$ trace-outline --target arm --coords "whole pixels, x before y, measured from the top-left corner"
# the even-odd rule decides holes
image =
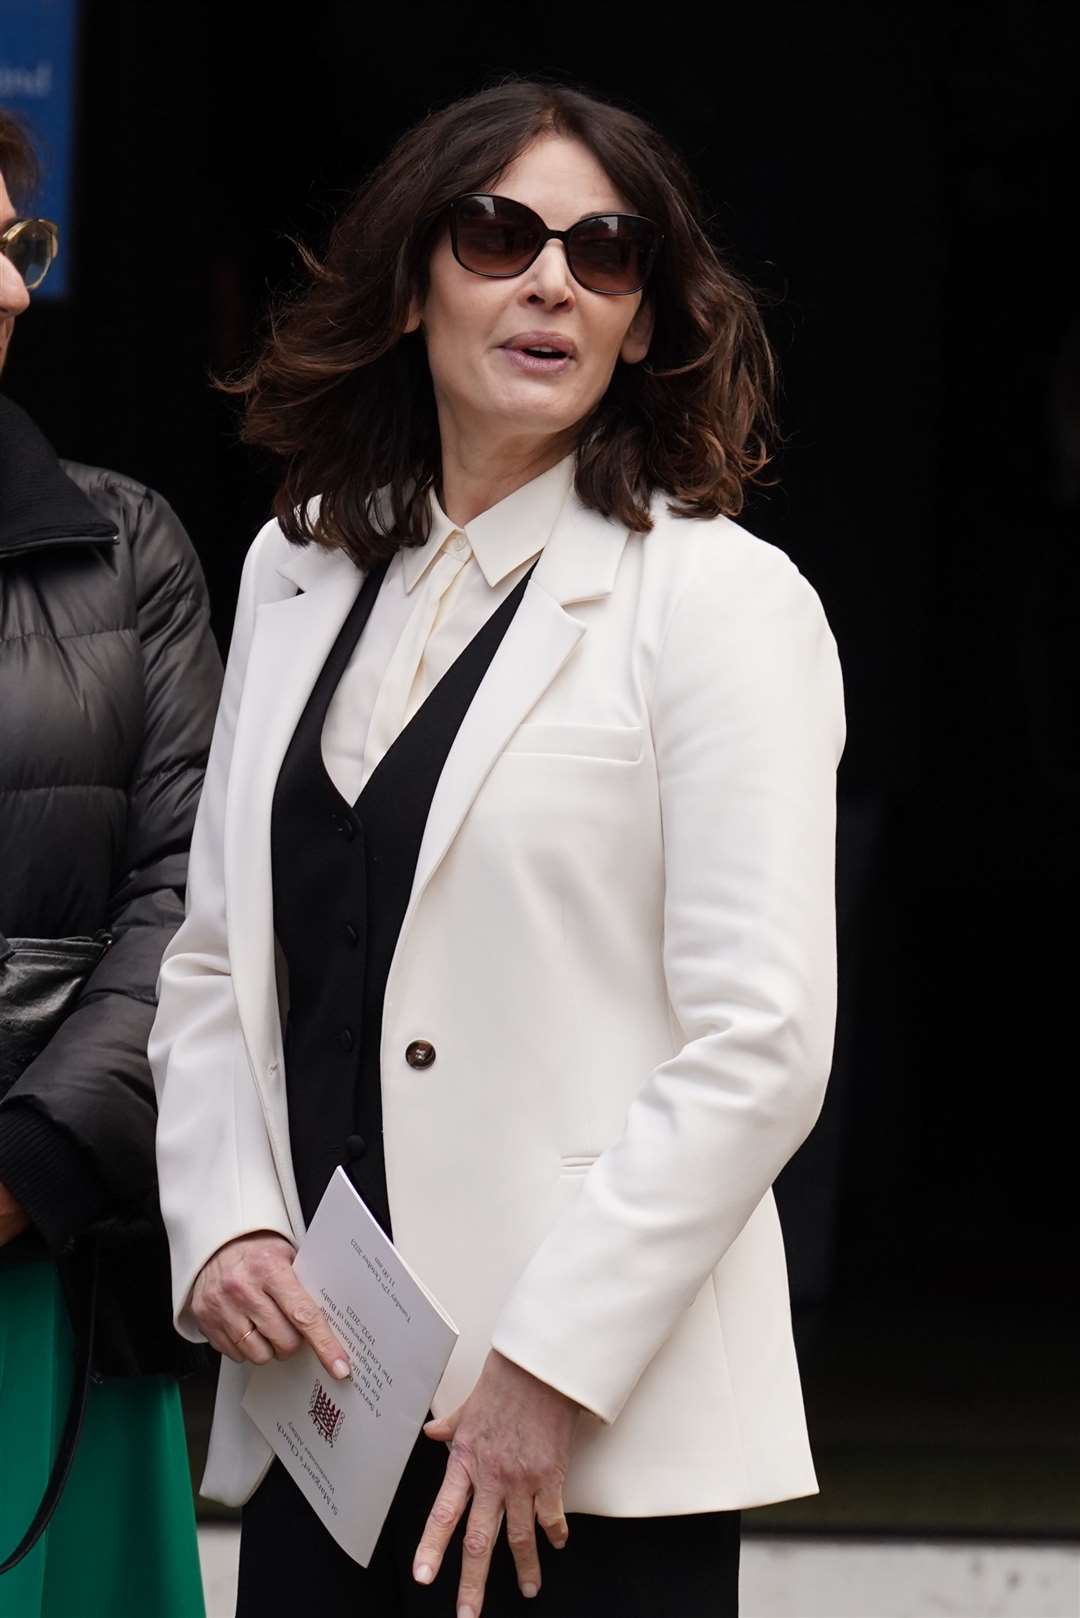
[[[834,858],[835,774],[844,739],[842,687],[835,645],[816,594],[781,553],[764,547],[747,568],[718,548],[677,602],[658,655],[653,710],[666,868],[663,952],[671,1008],[685,1041],[675,1055],[645,1076],[620,1137],[594,1164],[573,1207],[542,1243],[504,1306],[492,1338],[497,1351],[609,1422],[616,1418],[641,1374],[811,1127],[819,1111],[831,1060],[835,1012]]]
[[[115,942],[86,982],[75,1009],[7,1095],[0,1109],[0,1179],[54,1252],[61,1251],[99,1216],[143,1195],[154,1186],[154,1097],[146,1053],[160,955],[181,919],[188,845],[210,737],[222,669],[211,632],[205,585],[195,553],[178,519],[160,495],[144,490],[134,516],[130,540],[136,584],[137,623],[144,673],[145,714],[141,750],[128,790],[125,842],[106,918]]]
[[[234,1361],[257,1363],[292,1355],[306,1338],[332,1376],[348,1377],[349,1363],[323,1312],[294,1276],[292,1232],[246,1052],[233,989],[225,908],[224,820],[234,736],[260,591],[260,569],[266,540],[278,527],[273,521],[260,531],[245,560],[225,680],[192,840],[185,918],[161,962],[158,1011],[149,1039],[149,1057],[158,1096],[157,1160],[161,1206],[169,1240],[177,1330],[192,1341],[206,1340]]]
[[[260,562],[265,542],[277,524],[269,523],[259,532],[245,560],[225,678],[191,844],[185,919],[163,955],[158,986],[158,1010],[149,1039],[149,1056],[158,1098],[157,1158],[161,1207],[169,1238],[177,1330],[195,1342],[206,1336],[190,1306],[194,1282],[213,1255],[234,1239],[264,1230],[291,1241],[292,1235],[242,1037],[232,982],[225,912],[224,818],[234,734],[258,601]]]

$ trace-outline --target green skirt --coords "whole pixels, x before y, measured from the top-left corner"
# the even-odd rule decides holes
[[[28,1556],[14,1570],[0,1576],[0,1618],[205,1618],[191,1484],[178,1389],[170,1378],[150,1377],[91,1384],[81,1438],[66,1488],[48,1529]],[[27,1527],[45,1486],[67,1407],[73,1371],[73,1337],[55,1267],[45,1261],[0,1270],[0,1560],[11,1552]]]

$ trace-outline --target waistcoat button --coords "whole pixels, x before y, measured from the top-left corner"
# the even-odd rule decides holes
[[[348,841],[352,841],[355,835],[355,824],[346,816],[335,811],[331,817],[334,829]]]
[[[350,1027],[344,1026],[340,1031],[337,1037],[339,1046],[344,1052],[350,1052],[354,1047],[355,1041],[353,1032]]]
[[[426,1040],[418,1040],[410,1043],[405,1052],[405,1061],[412,1067],[416,1069],[424,1069],[430,1067],[436,1059],[436,1052],[434,1046]]]
[[[359,933],[356,927],[349,921],[344,924],[344,931],[348,942],[351,946],[356,947],[359,941]]]
[[[365,1155],[367,1148],[365,1138],[358,1134],[354,1134],[347,1137],[345,1147],[347,1161],[355,1161],[361,1159]]]

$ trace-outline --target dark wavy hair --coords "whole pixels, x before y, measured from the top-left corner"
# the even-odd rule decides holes
[[[26,207],[40,180],[39,162],[30,134],[20,119],[6,108],[0,107],[0,172],[3,176],[15,208]]]
[[[769,458],[774,362],[754,299],[745,284],[722,263],[702,227],[696,188],[679,154],[640,117],[573,87],[513,78],[434,112],[405,134],[351,198],[334,226],[322,258],[297,243],[307,273],[302,284],[270,306],[268,337],[250,369],[216,386],[245,399],[241,438],[283,458],[286,467],[272,509],[289,540],[343,548],[364,568],[404,545],[421,545],[431,532],[427,493],[441,475],[436,403],[421,334],[402,335],[412,298],[426,293],[430,257],[455,195],[492,188],[501,174],[536,138],[552,133],[582,141],[633,208],[657,222],[665,238],[646,293],[656,313],[648,364],[617,364],[608,388],[577,432],[575,486],[582,503],[634,530],[648,532],[650,493],[664,490],[678,515],[704,517],[740,512],[745,484],[758,478]]]

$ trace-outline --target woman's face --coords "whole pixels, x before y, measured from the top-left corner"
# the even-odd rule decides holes
[[[645,359],[652,331],[652,312],[640,293],[612,297],[587,290],[571,277],[561,241],[549,240],[534,263],[517,278],[490,279],[465,270],[453,257],[448,228],[433,251],[427,295],[414,303],[406,330],[422,329],[437,402],[443,452],[490,454],[500,443],[528,454],[572,447],[577,428],[605,392],[618,359],[633,364]],[[616,189],[592,153],[578,141],[552,135],[536,140],[489,189],[531,207],[552,229],[564,229],[594,213],[636,211]],[[571,359],[549,371],[528,370],[508,345],[524,334],[556,334],[575,345]]]
[[[0,371],[2,371],[7,354],[15,318],[27,308],[29,303],[29,294],[21,277],[5,254],[0,253]],[[2,172],[0,175],[0,232],[16,217]]]

